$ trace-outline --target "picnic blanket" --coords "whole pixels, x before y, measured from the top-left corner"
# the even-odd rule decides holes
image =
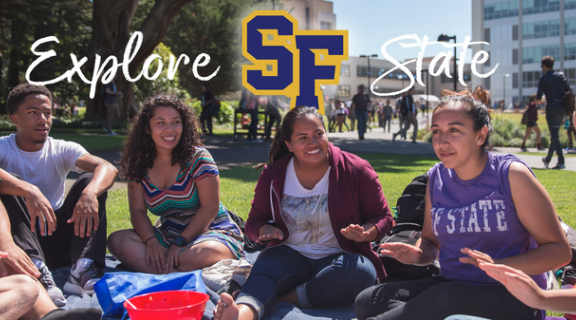
[[[338,308],[328,309],[300,309],[289,303],[278,302],[274,304],[267,316],[263,319],[278,319],[295,320],[299,319],[306,320],[326,320],[333,319],[344,320],[355,319],[356,317],[352,303]],[[67,304],[63,309],[86,308],[100,308],[96,295],[91,296],[87,295],[81,296],[66,294]],[[207,287],[207,293],[210,297],[205,310],[202,320],[211,320],[213,317],[213,310],[220,297],[215,292]],[[62,289],[70,273],[70,267],[63,267],[52,271],[57,286]],[[115,268],[120,263],[115,258],[107,255],[105,273],[112,272],[123,271]],[[259,253],[246,253],[246,259],[253,265]],[[102,318],[105,320],[110,320],[113,318]]]

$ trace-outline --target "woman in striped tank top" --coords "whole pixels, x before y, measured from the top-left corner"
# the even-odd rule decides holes
[[[230,217],[226,208],[219,201],[219,172],[211,155],[200,143],[194,112],[178,98],[165,95],[156,95],[146,101],[134,122],[126,144],[121,163],[123,177],[128,180],[128,192],[131,221],[134,229],[118,231],[110,235],[108,242],[109,250],[131,270],[149,273],[164,273],[190,271],[204,268],[224,259],[237,259],[243,256],[242,232]],[[154,226],[147,215],[147,210],[159,218]]]

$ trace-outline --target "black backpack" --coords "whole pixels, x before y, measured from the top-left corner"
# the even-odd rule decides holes
[[[565,85],[565,90],[563,98],[563,104],[564,110],[567,116],[571,117],[574,112],[575,108],[576,99],[575,95],[568,82],[564,74],[559,72],[554,73],[561,77]]]
[[[425,200],[427,183],[429,178],[427,173],[414,178],[411,183],[410,182],[397,201],[397,223],[414,223],[422,226],[424,221]]]
[[[421,279],[429,277],[439,276],[440,272],[440,266],[437,260],[430,264],[425,266],[407,265],[404,264],[391,257],[385,256],[379,254],[379,258],[383,262],[387,275],[386,279],[381,279],[382,282],[407,281]],[[417,241],[421,236],[422,227],[414,223],[404,223],[400,224],[396,224],[389,234],[387,235],[378,242],[373,243],[373,251],[380,252],[380,244],[399,242],[415,245]]]

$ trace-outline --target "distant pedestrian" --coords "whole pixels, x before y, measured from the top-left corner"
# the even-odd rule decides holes
[[[568,153],[574,153],[575,149],[574,148],[573,141],[575,137],[576,139],[576,131],[573,124],[573,120],[572,116],[566,115],[565,125],[566,131],[568,138],[568,147],[564,150]]]
[[[403,92],[399,98],[397,98],[395,105],[395,110],[399,120],[399,128],[402,129],[404,125],[404,116],[401,109],[402,101],[405,96],[406,96],[406,92]],[[401,137],[402,139],[406,139],[406,133],[404,132],[402,132],[402,136]]]
[[[352,102],[352,108],[351,108],[354,112],[358,121],[358,132],[359,140],[364,140],[364,136],[367,128],[368,116],[368,109],[371,102],[369,95],[365,91],[365,86],[362,84],[358,86],[358,93],[353,97]]]
[[[355,130],[356,126],[356,116],[355,111],[353,108],[352,101],[348,101],[344,104],[346,104],[347,116],[349,118],[350,122],[350,127],[347,126],[349,125],[346,125],[349,132],[350,131],[351,132]],[[346,124],[346,119],[345,122]]]
[[[328,119],[328,131],[330,132],[334,132],[336,121],[335,110],[334,103],[334,99],[330,99],[328,103],[326,103],[325,108],[325,114]]]
[[[535,102],[536,98],[536,94],[532,94],[529,98],[528,106],[525,112],[528,114],[528,122],[525,134],[522,142],[521,151],[526,152],[525,143],[533,129],[536,133],[536,142],[538,150],[543,150],[541,146],[541,133],[537,123],[538,117],[538,111],[537,106]]]
[[[337,122],[336,127],[338,127],[338,132],[342,132],[342,126],[345,120],[346,112],[345,108],[342,102],[338,99],[336,99],[334,105],[334,109],[336,116],[336,120]]]
[[[550,131],[551,139],[547,156],[542,158],[545,168],[547,169],[554,153],[558,155],[558,163],[553,169],[565,169],[564,158],[559,138],[559,129],[562,124],[562,120],[564,116],[563,99],[565,92],[570,89],[565,79],[564,75],[553,70],[554,58],[550,56],[546,56],[541,59],[542,76],[539,81],[536,100],[541,100],[543,93],[546,97],[546,120]]]
[[[277,96],[268,96],[268,101],[266,111],[266,113],[269,117],[267,125],[265,129],[265,139],[267,140],[271,139],[272,126],[273,128],[274,124],[277,129],[282,121],[282,117],[279,111],[280,106],[280,102],[278,100]]]
[[[393,134],[393,138],[392,141],[394,142],[397,135],[405,136],[411,125],[415,126],[412,138],[412,143],[416,143],[416,139],[418,130],[417,113],[417,109],[414,104],[412,94],[414,91],[414,87],[409,89],[407,94],[403,98],[401,104],[401,112],[404,118],[404,124],[398,132]]]
[[[105,93],[105,97],[104,102],[106,110],[106,126],[103,128],[107,131],[108,135],[117,135],[112,129],[112,125],[114,121],[120,118],[119,104],[120,100],[123,96],[122,92],[118,91],[115,81],[118,77],[118,73],[113,80],[104,86]]]
[[[202,94],[201,95],[201,107],[202,109],[200,117],[200,121],[203,133],[213,137],[212,113],[211,106],[214,102],[214,98],[212,94],[208,88],[208,82],[202,82],[201,87]]]
[[[251,120],[247,139],[249,142],[260,143],[264,141],[257,138],[258,122],[259,121],[258,116],[259,96],[249,93],[247,101],[247,108],[250,112]]]
[[[383,116],[383,123],[384,133],[386,130],[386,123],[388,126],[388,132],[392,131],[391,130],[391,122],[393,111],[392,107],[390,104],[390,100],[386,100],[386,104],[383,108],[383,112],[382,110]]]

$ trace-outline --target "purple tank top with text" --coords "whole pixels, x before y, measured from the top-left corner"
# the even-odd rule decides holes
[[[513,155],[504,155],[488,153],[486,166],[480,175],[473,179],[464,181],[459,179],[454,170],[445,168],[440,162],[429,170],[429,190],[432,204],[431,213],[431,222],[432,230],[441,245],[439,260],[441,267],[441,276],[449,280],[478,285],[501,285],[497,281],[488,276],[485,272],[472,265],[461,263],[458,259],[464,256],[459,249],[466,247],[489,254],[493,259],[498,259],[522,254],[537,247],[537,244],[518,218],[512,198],[508,176],[510,164],[516,162],[525,163]],[[546,275],[542,274],[532,277],[541,288],[546,288]]]

